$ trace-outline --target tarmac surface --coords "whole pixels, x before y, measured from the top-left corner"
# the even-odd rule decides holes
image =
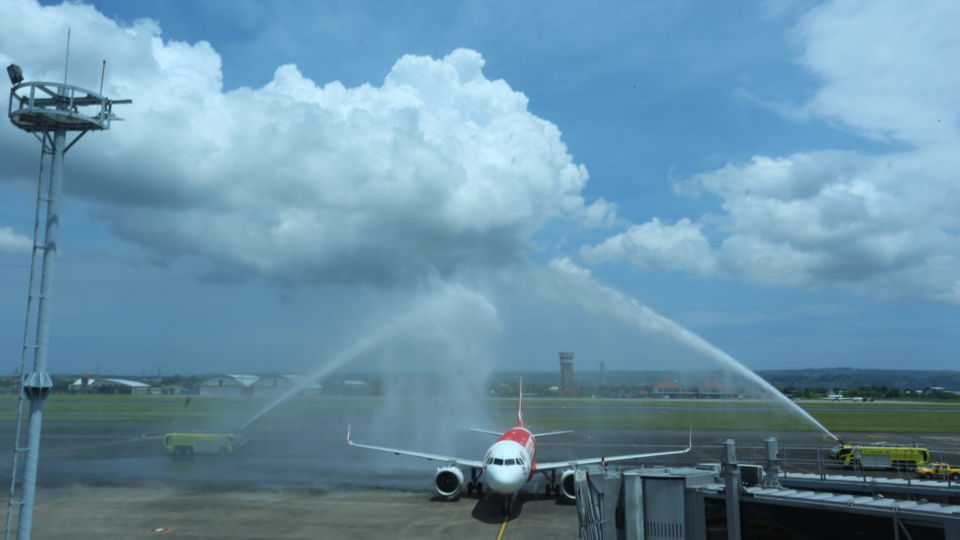
[[[376,538],[416,539],[431,538],[496,538],[504,522],[499,501],[463,498],[453,501],[440,500],[427,494],[380,490],[352,491],[333,493],[292,489],[276,490],[232,490],[182,489],[167,486],[107,487],[76,486],[45,488],[35,512],[34,538],[102,539],[159,536],[174,538],[214,539],[343,539]],[[504,538],[576,538],[577,524],[575,505],[558,504],[554,499],[524,496],[517,500],[504,530]]]
[[[377,420],[378,412],[367,409],[337,411],[311,418],[267,415],[244,433],[249,442],[239,455],[174,458],[162,454],[161,434],[177,429],[185,432],[196,426],[166,422],[48,421],[44,424],[33,538],[128,538],[159,535],[184,538],[495,538],[502,532],[504,538],[575,538],[578,530],[576,507],[544,496],[544,478],[536,477],[518,497],[505,523],[499,496],[463,497],[451,502],[434,495],[431,482],[438,463],[366,451],[345,444],[345,422],[354,420],[354,439],[368,443],[477,458],[495,438],[467,431],[441,432],[392,426]],[[789,471],[812,472],[823,466],[833,473],[846,472],[830,464],[825,455],[834,443],[814,431],[702,431],[695,432],[692,453],[653,460],[649,465],[685,465],[718,460],[723,439],[736,439],[740,461],[761,460],[763,439],[777,436]],[[579,429],[573,434],[539,439],[537,460],[544,461],[678,449],[687,446],[688,430]],[[924,445],[932,450],[935,459],[960,463],[960,434],[862,433],[861,442],[880,441]],[[8,479],[14,424],[0,421],[0,475]],[[534,421],[539,407],[534,401],[524,417]],[[678,410],[674,407],[661,407],[663,415]]]

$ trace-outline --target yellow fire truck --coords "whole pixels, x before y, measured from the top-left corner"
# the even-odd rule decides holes
[[[922,464],[929,462],[930,454],[926,448],[882,443],[867,444],[849,443],[843,443],[833,448],[829,457],[847,467],[872,468],[892,468],[902,470],[912,470]]]
[[[164,450],[166,454],[187,456],[197,454],[218,454],[222,455],[235,454],[247,443],[235,434],[187,433],[168,433],[163,437]]]

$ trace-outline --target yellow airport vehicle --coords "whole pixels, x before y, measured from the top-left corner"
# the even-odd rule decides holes
[[[940,462],[933,462],[916,467],[916,474],[921,478],[928,479],[949,477],[952,481],[960,481],[960,467],[951,467],[951,464]]]
[[[164,450],[167,455],[175,455],[214,454],[224,455],[235,454],[247,443],[235,434],[189,433],[168,433],[163,437]]]
[[[925,463],[929,462],[930,454],[926,448],[911,446],[877,443],[866,445],[854,443],[843,443],[833,448],[829,457],[847,467],[872,468],[892,468],[902,470],[912,470]]]

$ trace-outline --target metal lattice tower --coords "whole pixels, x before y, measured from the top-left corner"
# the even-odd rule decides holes
[[[15,513],[18,519],[17,539],[28,540],[31,535],[43,406],[52,384],[47,368],[47,356],[54,272],[59,230],[59,210],[63,178],[63,156],[86,132],[108,130],[112,120],[118,120],[111,111],[114,104],[131,103],[131,100],[111,100],[97,93],[64,83],[42,82],[22,82],[22,73],[19,67],[12,65],[7,68],[12,83],[8,111],[9,119],[17,127],[34,135],[41,143],[40,171],[38,181],[33,239],[20,367],[21,387],[17,410],[16,431],[4,539],[9,540]],[[42,261],[38,295],[35,281],[37,260],[42,252]],[[23,400],[29,401],[29,414],[25,434],[23,426]],[[41,213],[45,214],[44,242],[38,243]],[[33,354],[33,363],[29,374],[25,369],[31,350]],[[68,132],[77,134],[67,143]],[[44,170],[48,165],[50,174],[44,178]]]

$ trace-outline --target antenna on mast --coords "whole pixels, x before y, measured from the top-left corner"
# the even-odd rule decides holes
[[[102,93],[105,71],[105,70],[107,62],[105,59],[102,62],[102,68],[100,85],[99,94],[102,95]]]
[[[67,82],[68,68],[69,64],[70,42],[71,28],[69,25],[68,28],[66,47],[65,72],[64,75],[64,86],[66,86]]]

